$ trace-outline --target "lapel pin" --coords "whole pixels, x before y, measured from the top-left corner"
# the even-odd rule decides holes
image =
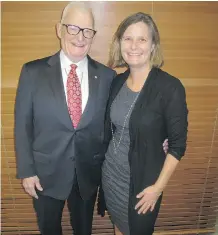
[[[95,79],[97,79],[97,76],[94,76]]]

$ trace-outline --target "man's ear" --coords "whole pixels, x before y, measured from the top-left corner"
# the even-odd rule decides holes
[[[62,32],[61,34],[62,26],[62,24],[60,22],[56,24],[56,33],[59,39],[61,39]]]
[[[96,33],[92,39],[92,43],[95,41],[96,35]]]

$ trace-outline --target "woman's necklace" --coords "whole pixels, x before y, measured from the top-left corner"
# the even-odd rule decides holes
[[[124,132],[127,120],[137,100],[137,98],[138,98],[141,91],[139,92],[138,92],[135,98],[130,106],[130,107],[124,119],[123,127],[122,128],[120,137],[118,142],[116,146],[115,140],[113,128],[113,125],[111,121],[111,125],[112,139],[113,142],[115,155],[116,154],[117,154],[121,141],[123,137]],[[110,108],[110,110],[113,104],[115,102],[113,101]]]

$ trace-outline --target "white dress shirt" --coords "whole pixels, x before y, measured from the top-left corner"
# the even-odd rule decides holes
[[[73,63],[64,53],[61,49],[60,56],[61,67],[63,82],[66,100],[67,102],[67,81],[68,75],[71,69],[71,64],[76,64],[77,66],[76,72],[79,79],[81,85],[82,101],[82,112],[83,112],[85,108],[88,101],[89,91],[88,72],[88,61],[87,57],[77,63]]]

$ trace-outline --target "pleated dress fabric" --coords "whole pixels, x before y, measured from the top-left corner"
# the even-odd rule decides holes
[[[102,182],[107,208],[110,215],[112,221],[124,235],[129,235],[128,216],[129,185],[130,181],[130,170],[128,158],[129,147],[130,143],[129,130],[129,119],[137,97],[138,92],[134,92],[128,88],[126,83],[124,83],[123,87],[122,87],[111,106],[110,114],[112,123],[117,127],[114,134],[114,141],[112,139],[109,144],[102,170]],[[125,125],[124,127],[125,118],[129,111],[128,119],[127,117]],[[117,153],[114,151],[117,147]],[[120,140],[121,134],[122,135],[121,142]],[[115,149],[114,147],[114,143],[115,141]],[[132,106],[130,111],[131,104]],[[118,147],[119,141],[120,143]]]

